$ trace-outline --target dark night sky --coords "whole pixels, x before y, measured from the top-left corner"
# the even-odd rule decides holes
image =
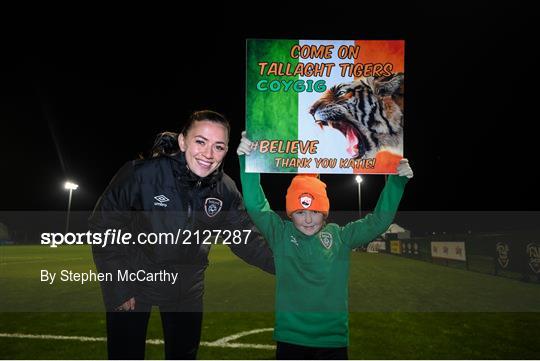
[[[416,178],[408,185],[401,209],[421,211],[440,210],[489,210],[512,211],[536,210],[536,163],[531,156],[538,153],[536,133],[538,84],[538,57],[532,50],[537,46],[536,21],[532,13],[514,5],[495,9],[480,6],[462,11],[416,7],[399,9],[393,16],[360,14],[357,21],[310,22],[306,24],[284,17],[266,21],[222,19],[209,21],[203,30],[182,23],[142,27],[134,31],[118,26],[103,31],[98,22],[83,30],[70,28],[53,35],[33,35],[29,43],[24,34],[2,49],[0,95],[1,210],[64,210],[67,202],[67,192],[62,189],[62,181],[68,176],[80,185],[74,196],[73,210],[90,210],[112,176],[122,164],[148,148],[157,132],[165,130],[179,130],[181,123],[192,111],[207,108],[224,113],[232,123],[230,151],[225,164],[226,172],[238,181],[238,169],[235,151],[244,122],[245,38],[336,39],[406,39],[406,101],[405,154],[413,166]],[[356,185],[351,175],[324,176],[334,210],[357,210]],[[274,209],[283,209],[285,191],[291,176],[265,175],[262,181]],[[368,176],[363,187],[363,205],[367,210],[373,207],[383,183],[383,176]],[[234,30],[232,22],[242,23],[243,29]]]

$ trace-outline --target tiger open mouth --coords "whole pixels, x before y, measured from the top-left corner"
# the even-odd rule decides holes
[[[363,134],[352,124],[346,121],[326,120],[316,120],[315,121],[324,131],[324,127],[327,126],[335,129],[339,131],[344,135],[346,139],[348,144],[346,150],[349,155],[353,158],[361,158],[367,151],[367,140]]]

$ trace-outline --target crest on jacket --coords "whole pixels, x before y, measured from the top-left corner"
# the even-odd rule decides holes
[[[327,232],[320,232],[319,235],[320,240],[322,245],[327,249],[330,249],[332,245],[333,241],[333,238],[331,233]]]
[[[207,198],[205,201],[204,208],[206,213],[209,217],[213,217],[219,213],[222,208],[223,203],[222,200],[215,198]]]

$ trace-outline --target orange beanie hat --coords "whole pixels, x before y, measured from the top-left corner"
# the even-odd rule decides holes
[[[326,216],[328,216],[329,210],[329,200],[326,191],[326,184],[316,177],[318,176],[314,174],[301,174],[294,177],[287,191],[286,198],[286,211],[289,218],[296,210],[309,210],[322,212]]]

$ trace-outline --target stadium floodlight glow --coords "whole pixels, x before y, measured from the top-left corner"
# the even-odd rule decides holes
[[[66,224],[65,233],[67,234],[69,227],[70,213],[72,197],[72,192],[77,189],[78,189],[78,185],[70,181],[66,181],[64,184],[64,188],[68,190],[69,190],[69,195],[67,211],[66,220]]]
[[[363,180],[361,176],[359,175],[358,174],[355,178],[356,181],[358,185],[358,195],[359,213],[359,217],[360,219],[362,215],[361,206],[361,184]]]
[[[66,181],[64,184],[64,188],[68,190],[74,190],[78,189],[78,185],[70,181]]]

